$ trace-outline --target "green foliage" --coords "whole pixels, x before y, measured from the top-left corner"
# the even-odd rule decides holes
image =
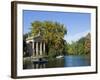
[[[44,22],[40,21],[34,21],[36,22],[32,22],[31,26],[32,24],[32,26],[30,30],[31,30],[31,35],[33,36],[37,36],[39,33],[41,37],[42,35],[43,40],[47,43],[45,44],[49,47],[45,47],[47,48],[47,51],[48,55],[53,56],[59,55],[63,53],[64,47],[64,40],[63,39],[65,34],[67,34],[67,31],[64,25],[57,22],[47,21],[42,21]]]
[[[74,53],[74,55],[78,53],[77,50],[78,47],[76,42],[72,42],[72,44],[67,43],[66,45],[67,49],[67,55],[73,55]]]
[[[79,41],[73,42],[70,44],[67,43],[65,47],[66,47],[66,51],[67,53],[65,54],[70,55],[89,55],[91,50],[91,46],[90,33],[89,33],[85,36],[87,37],[83,37],[78,40]]]
[[[53,59],[52,58],[56,56],[56,50],[53,48],[49,48],[49,53],[48,51],[49,56],[48,54],[49,58]]]
[[[67,55],[65,54],[70,55],[83,55],[90,54],[91,49],[90,45],[91,47],[91,39],[90,39],[91,37],[89,32],[85,37],[80,38],[78,41],[74,42],[73,42],[70,44],[68,43],[63,39],[65,34],[67,34],[67,31],[64,25],[65,24],[61,24],[57,22],[47,21],[35,21],[31,23],[31,27],[30,29],[31,31],[23,36],[26,38],[28,36],[32,36],[34,37],[38,35],[42,36],[42,38],[46,44],[46,51],[47,55],[51,58],[59,55]]]

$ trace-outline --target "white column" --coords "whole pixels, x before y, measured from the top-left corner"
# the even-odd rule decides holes
[[[32,46],[33,52],[33,56],[35,56],[34,49],[34,41]]]
[[[45,53],[45,41],[43,44],[43,53]]]
[[[39,67],[39,64],[36,64],[36,69],[40,68]]]
[[[43,64],[43,68],[47,67],[46,66],[46,64]]]
[[[42,55],[42,42],[40,42],[40,55]]]
[[[38,56],[38,42],[36,42],[36,56]]]

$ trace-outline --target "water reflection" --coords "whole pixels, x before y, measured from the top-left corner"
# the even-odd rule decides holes
[[[44,68],[46,67],[46,63],[44,64],[33,64],[32,67],[33,68],[35,69]]]
[[[90,66],[90,58],[85,56],[65,56],[64,61],[64,67],[69,67],[82,66]]]
[[[29,64],[24,65],[23,68],[26,69],[34,69],[47,68],[51,68],[64,67],[70,67],[83,66],[90,66],[91,65],[90,61],[91,62],[89,57],[83,56],[65,56],[62,58],[56,59],[58,58],[52,59],[47,59],[49,60],[45,59],[46,60],[33,61]]]

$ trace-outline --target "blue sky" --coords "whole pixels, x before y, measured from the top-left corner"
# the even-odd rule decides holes
[[[64,39],[68,41],[66,42],[72,43],[70,42],[75,41],[84,36],[89,32],[90,32],[91,28],[91,27],[90,23],[91,25],[90,19],[91,21],[91,14],[89,13],[84,13],[68,12],[60,12],[44,11],[38,11],[24,10],[23,13],[23,32],[24,34],[30,31],[29,28],[31,27],[31,23],[35,21],[36,20],[43,21],[47,20],[62,23],[60,24],[64,24],[68,32],[67,35],[65,35]]]

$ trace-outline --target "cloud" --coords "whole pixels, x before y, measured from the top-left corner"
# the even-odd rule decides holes
[[[69,43],[72,43],[72,41],[76,41],[80,39],[81,37],[85,37],[90,31],[91,30],[88,30],[80,33],[74,34],[76,35],[71,35],[69,34],[65,35],[64,39]]]

